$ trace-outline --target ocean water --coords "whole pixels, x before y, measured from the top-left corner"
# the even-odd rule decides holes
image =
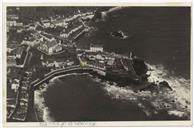
[[[172,92],[162,91],[158,94],[147,91],[141,92],[133,92],[130,88],[124,87],[118,87],[115,82],[114,85],[110,85],[109,82],[103,82],[96,78],[92,78],[86,74],[84,75],[75,75],[59,78],[52,79],[46,89],[36,93],[36,104],[37,102],[42,110],[43,110],[42,115],[44,121],[111,121],[150,120],[184,120],[190,118],[190,38],[190,8],[183,7],[179,8],[173,7],[160,8],[148,7],[135,7],[131,8],[127,8],[112,14],[103,22],[96,23],[96,31],[82,38],[78,42],[78,44],[86,45],[90,43],[94,43],[103,44],[106,51],[119,53],[120,54],[126,54],[130,51],[145,60],[151,69],[150,81],[164,80],[168,81],[173,90]],[[109,32],[121,30],[127,34],[129,38],[123,40],[110,37]]]

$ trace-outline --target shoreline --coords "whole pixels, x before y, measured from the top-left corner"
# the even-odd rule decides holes
[[[144,97],[146,96],[148,98],[151,96],[156,97],[154,96],[158,96],[156,94],[146,93],[141,93],[143,92],[136,93],[132,91],[132,89],[124,87],[119,87],[118,88],[117,83],[113,82],[113,84],[110,84],[110,81],[106,81],[102,82],[100,78],[96,77],[94,79],[94,76],[87,73],[85,74],[80,74],[82,75],[86,75],[95,82],[96,82],[102,85],[101,87],[105,90],[107,91],[108,95],[112,97],[114,99],[120,100],[122,99],[128,101],[133,102],[138,105],[138,107],[142,108],[142,106],[145,110],[144,112],[149,116],[151,112],[152,114],[150,115],[157,115],[158,112],[163,113],[165,109],[161,108],[160,108],[161,110],[154,111],[149,109],[145,109],[146,106],[140,102],[139,104],[138,101],[136,98],[138,98],[138,99],[143,96]],[[186,119],[188,118],[184,117],[185,114],[175,110],[169,109],[169,113],[167,108],[166,112],[173,117],[175,116],[176,117],[182,120]],[[65,76],[69,76],[76,75],[76,76],[78,75],[74,73],[70,75],[61,75],[52,79],[52,81],[55,81],[56,79],[65,78]],[[156,103],[153,103],[157,106],[161,106],[158,101],[158,104],[156,99]],[[168,103],[170,102],[166,101],[168,105]],[[164,94],[160,94],[161,96]],[[127,96],[128,95],[131,95],[129,96],[131,97]],[[125,94],[126,94],[126,96],[124,95]],[[167,92],[166,94],[168,94]],[[171,95],[170,93],[169,95]],[[181,102],[180,100],[179,102]],[[117,90],[119,91],[116,91]],[[183,117],[185,118],[182,118]]]

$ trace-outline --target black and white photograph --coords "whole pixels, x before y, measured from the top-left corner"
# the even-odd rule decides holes
[[[6,33],[5,47],[6,61],[5,74],[6,78],[4,86],[5,90],[6,110],[5,119],[7,123],[38,122],[99,122],[134,121],[174,121],[191,121],[192,107],[191,64],[191,6],[86,6],[52,6],[6,6],[6,23],[4,26]]]

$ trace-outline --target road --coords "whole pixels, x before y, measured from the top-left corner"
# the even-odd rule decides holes
[[[104,72],[105,75],[105,70],[102,69],[94,66],[81,67],[78,65],[70,67],[63,69],[59,69],[51,72],[46,75],[45,76],[44,78],[34,83],[33,84],[32,86],[36,89],[42,84],[47,81],[53,78],[54,77],[59,76],[57,75],[62,75],[72,73],[78,73],[82,72],[80,73],[86,72],[91,73],[91,72],[100,74],[100,72]]]

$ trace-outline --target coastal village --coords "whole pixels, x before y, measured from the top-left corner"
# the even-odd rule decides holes
[[[108,71],[115,71],[115,75],[116,74],[128,75],[129,70],[134,77],[134,79],[138,79],[133,69],[129,68],[128,64],[131,60],[127,57],[104,51],[103,45],[92,43],[84,48],[80,47],[76,45],[76,40],[82,36],[86,33],[91,31],[94,28],[87,26],[92,20],[94,16],[94,12],[82,12],[78,11],[78,13],[71,17],[64,17],[56,16],[56,18],[50,17],[47,19],[43,19],[28,24],[24,24],[17,15],[11,14],[7,16],[7,39],[8,43],[7,54],[7,90],[8,96],[7,116],[8,120],[22,121],[26,121],[29,115],[29,106],[33,104],[31,102],[30,96],[33,90],[31,85],[40,85],[39,88],[43,87],[41,79],[47,78],[47,76],[52,75],[63,70],[66,70],[76,68],[77,72],[79,70],[77,68],[89,68],[96,72],[99,76],[106,76]]]
[[[128,56],[121,55],[114,53],[110,53],[105,50],[102,44],[98,44],[93,42],[86,46],[78,46],[76,41],[87,33],[89,33],[95,29],[92,25],[96,17],[94,12],[81,12],[79,9],[74,15],[69,17],[61,16],[50,17],[46,19],[42,19],[39,21],[35,20],[31,23],[25,24],[20,19],[20,17],[14,14],[8,14],[7,19],[7,91],[7,121],[24,121],[33,120],[34,116],[33,103],[33,94],[36,89],[44,88],[50,79],[58,75],[74,73],[81,73],[86,72],[104,79],[120,82],[131,82],[138,83],[146,81],[147,77],[148,77],[146,73],[148,69],[144,63],[144,61],[139,59],[130,52]],[[20,8],[17,8],[18,11]]]

